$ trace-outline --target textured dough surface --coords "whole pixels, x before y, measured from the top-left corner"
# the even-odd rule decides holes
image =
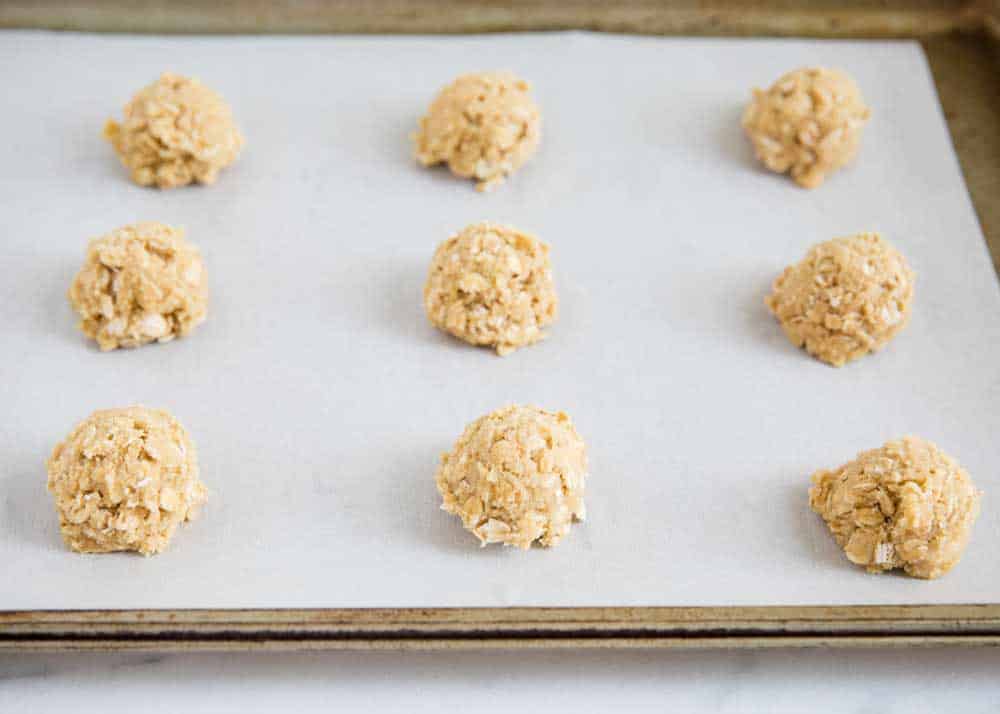
[[[80,329],[106,351],[121,347],[136,347],[153,341],[164,342],[186,335],[206,319],[208,294],[206,273],[199,250],[184,239],[182,230],[161,224],[148,222],[123,227],[90,242],[85,263],[72,282],[68,295],[71,304],[81,318]]]
[[[981,496],[966,471],[933,443],[914,437],[905,437],[861,454],[854,460],[834,470],[820,470],[813,475],[809,498],[811,508],[824,519],[838,544],[843,547],[849,560],[875,573],[900,568],[912,577],[935,578],[947,572],[959,561],[969,540],[972,526],[978,514]]]
[[[129,169],[132,180],[139,185],[172,188],[194,183],[214,184],[220,170],[235,161],[245,141],[233,119],[230,107],[220,96],[196,80],[165,72],[157,81],[139,91],[125,107],[123,123],[107,120],[104,130],[105,137],[111,142],[124,166]]]
[[[819,68],[803,68],[784,75],[767,90],[754,89],[752,100],[744,112],[742,124],[754,147],[757,157],[768,169],[780,173],[788,173],[801,187],[812,188],[820,186],[829,174],[851,161],[857,153],[863,128],[871,115],[855,82],[841,71]]]
[[[585,518],[584,494],[587,471],[586,447],[567,414],[548,412],[535,407],[509,406],[483,416],[467,426],[450,453],[444,454],[436,476],[437,487],[443,498],[442,509],[461,518],[463,525],[479,539],[482,545],[497,543],[528,549],[537,540],[542,546],[554,546],[567,534],[573,521]]]
[[[83,553],[102,553],[118,551],[136,551],[145,555],[159,553],[167,547],[179,524],[193,518],[206,497],[206,489],[200,480],[195,449],[186,431],[174,417],[166,411],[134,407],[97,411],[76,427],[53,451],[47,463],[49,491],[53,494],[64,541],[72,550]]]
[[[533,155],[540,141],[541,115],[529,93],[530,84],[509,73],[497,72],[462,75],[440,92],[419,124],[419,128],[415,135],[416,159],[424,166],[446,164],[455,176],[477,179],[477,189],[483,191],[501,183]]]
[[[834,239],[814,246],[800,263],[789,267],[774,281],[772,292],[766,299],[766,304],[779,321],[790,341],[824,362],[837,366],[881,348],[904,328],[909,318],[915,278],[904,257],[875,232]]]
[[[503,355],[544,338],[543,329],[556,320],[558,303],[551,271],[548,245],[511,227],[484,222],[469,226],[440,245],[433,256],[424,292],[425,309],[429,319],[436,327],[471,344],[494,347],[499,355]]]

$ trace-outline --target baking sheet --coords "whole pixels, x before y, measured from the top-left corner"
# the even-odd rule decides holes
[[[1000,523],[994,503],[1000,482],[1000,294],[920,48],[916,43],[632,38],[581,34],[420,38],[140,38],[11,32],[0,34],[0,117],[7,139],[0,148],[2,247],[0,367],[0,608],[371,607],[977,603],[1000,601]],[[44,460],[54,444],[93,409],[136,403],[167,407],[192,431],[212,500],[162,556],[78,556],[63,549],[45,482]],[[935,440],[964,464],[987,495],[972,543],[960,566],[937,582],[868,575],[848,563],[806,503],[809,474],[908,432]],[[456,519],[440,512],[432,473],[467,421],[511,401],[569,411],[589,445],[588,518],[555,550],[480,549]],[[817,240],[878,229],[906,253],[919,275],[912,323],[885,351],[836,371],[792,348],[761,303],[773,277]],[[102,355],[78,333],[64,294],[91,237],[137,219],[183,225],[205,254],[212,292],[209,320],[187,340]],[[424,319],[420,300],[426,267],[437,242],[480,218],[508,222],[551,242],[562,315],[547,341],[502,359],[436,333]],[[248,141],[244,156],[212,187],[159,192],[132,186],[99,131],[137,89],[166,69],[200,77],[230,101]],[[839,66],[855,76],[874,111],[859,163],[811,193],[757,168],[738,124],[749,90],[805,63]],[[408,135],[436,90],[459,72],[507,67],[531,79],[546,122],[540,154],[492,195],[411,162]]]

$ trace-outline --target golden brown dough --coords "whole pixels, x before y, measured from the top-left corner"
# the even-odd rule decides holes
[[[766,298],[766,304],[779,321],[790,341],[821,360],[838,367],[851,360],[881,348],[906,326],[909,317],[915,278],[904,257],[876,233],[864,233],[858,235],[834,239],[814,246],[800,263],[789,267],[774,281],[772,293]]]
[[[585,518],[584,494],[587,471],[586,447],[567,414],[544,411],[536,407],[509,406],[483,416],[467,426],[450,453],[444,454],[436,476],[437,487],[443,498],[442,509],[461,518],[464,526],[480,540],[481,545],[501,543],[527,549],[536,541],[545,546],[554,546],[568,533],[571,523]]]
[[[172,188],[192,183],[211,184],[215,182],[219,171],[235,161],[245,141],[233,119],[230,107],[220,96],[196,80],[165,72],[156,82],[139,91],[124,108],[123,124],[108,119],[103,134],[111,142],[124,166],[129,169],[132,180],[139,185]]]
[[[436,327],[472,344],[494,347],[501,356],[545,337],[543,329],[554,321],[557,315],[558,302],[551,271],[548,246],[535,238],[510,227],[484,222],[471,225],[439,245],[432,260],[424,292],[425,309],[429,319]]]
[[[821,470],[813,474],[809,497],[810,507],[824,519],[838,544],[843,547],[848,559],[874,573],[900,568],[909,575],[922,578],[935,578],[947,572],[959,561],[967,545],[973,523],[978,515],[981,495],[964,469],[934,444],[916,437],[906,437],[861,454],[854,460],[834,470]]]
[[[82,553],[103,553],[117,551],[136,551],[145,555],[159,553],[167,547],[179,524],[193,519],[206,497],[206,489],[200,480],[195,449],[186,431],[174,417],[166,411],[134,407],[97,411],[76,427],[53,451],[47,463],[49,491],[53,494],[64,541],[73,550]]]
[[[530,84],[509,73],[496,72],[462,75],[440,92],[423,118],[415,135],[417,161],[425,167],[445,163],[456,176],[477,179],[477,190],[487,190],[501,183],[533,155],[539,142],[541,127],[540,112],[529,94]]]
[[[851,161],[857,153],[863,128],[871,114],[853,80],[841,71],[820,68],[803,68],[784,75],[768,90],[754,89],[753,99],[744,112],[742,124],[754,147],[757,157],[768,169],[780,173],[789,173],[799,185],[808,188],[819,187],[829,174]]]

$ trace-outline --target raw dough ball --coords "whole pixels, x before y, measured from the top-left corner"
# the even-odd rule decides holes
[[[530,84],[509,73],[480,73],[460,76],[437,96],[415,134],[417,159],[424,167],[445,163],[455,175],[465,178],[476,178],[478,191],[486,190],[502,182],[533,155],[539,142],[541,122],[539,110],[529,95]]]
[[[581,521],[585,518],[584,490],[587,473],[586,447],[567,414],[548,412],[535,407],[509,406],[482,417],[467,426],[450,453],[444,454],[436,476],[437,487],[443,498],[442,509],[461,518],[465,527],[480,539],[481,545],[500,542],[527,550],[536,539],[544,546],[554,546],[567,534],[573,520]]]
[[[848,559],[874,573],[901,567],[908,575],[923,578],[936,578],[951,569],[960,559],[969,539],[971,528],[979,512],[980,494],[963,468],[934,444],[915,437],[906,437],[901,440],[887,442],[883,447],[861,453],[856,459],[832,471],[820,470],[813,475],[809,496],[811,508],[824,519],[839,545],[843,547]]]
[[[744,112],[742,123],[745,131],[753,143],[757,157],[768,169],[780,173],[790,172],[793,179],[803,187],[814,188],[822,184],[828,174],[848,163],[855,155],[859,146],[862,130],[871,114],[852,78],[839,71],[820,68],[804,68],[785,74],[767,91],[755,89],[753,100]]]
[[[125,107],[123,125],[109,119],[104,128],[104,136],[112,143],[124,166],[130,170],[132,180],[139,185],[170,188],[194,183],[208,184],[215,183],[219,170],[234,162],[245,140],[234,122],[230,108],[221,97],[198,81],[166,72],[155,82],[139,91]]]
[[[424,304],[429,319],[438,328],[472,344],[492,346],[500,356],[544,338],[542,329],[556,320],[558,302],[551,273],[548,246],[531,236],[505,226],[484,222],[471,225],[439,245],[433,258],[424,292]]]
[[[197,508],[206,500],[206,489],[199,479],[195,449],[182,425],[167,411],[134,407],[97,411],[76,427],[64,441],[55,447],[47,463],[49,491],[54,495],[64,542],[75,551],[83,553],[103,553],[117,551],[137,551],[145,555],[161,552],[167,547],[178,525],[195,517]]]
[[[838,367],[853,359],[885,346],[908,322],[915,277],[903,256],[876,233],[864,233],[858,235],[834,239],[814,246],[803,261],[787,268],[774,282],[772,293],[766,299],[767,306],[778,319],[790,341],[821,360]]]
[[[207,308],[207,279],[199,250],[183,238],[183,231],[162,224],[151,222],[125,226],[90,242],[85,263],[75,278],[69,290],[70,302],[81,318],[80,329],[105,351],[121,347],[135,347],[154,341],[167,342],[178,336],[184,336],[205,320]]]

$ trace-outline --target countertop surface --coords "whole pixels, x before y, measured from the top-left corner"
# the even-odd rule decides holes
[[[732,712],[875,712],[882,714],[952,711],[967,714],[1000,711],[1000,649],[938,649],[710,651],[566,651],[443,653],[411,652],[158,655],[0,655],[0,713],[101,712],[128,710],[148,712],[264,712],[391,711],[560,712],[608,712],[627,704],[627,711]]]

